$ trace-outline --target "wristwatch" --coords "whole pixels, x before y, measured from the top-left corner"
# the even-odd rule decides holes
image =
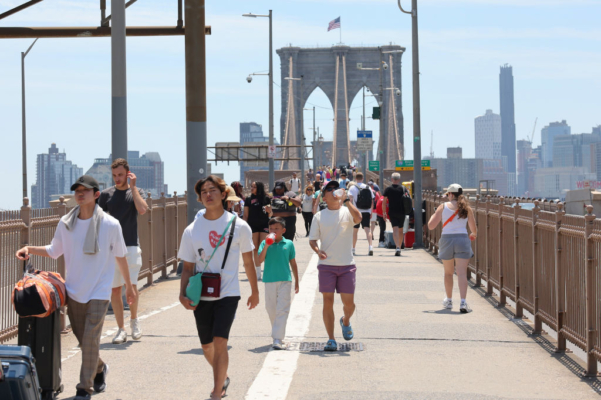
[[[347,200],[346,198],[343,202],[343,204],[350,201],[351,200],[347,198]]]

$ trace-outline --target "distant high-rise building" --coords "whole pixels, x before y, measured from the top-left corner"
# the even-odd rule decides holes
[[[544,168],[548,168],[553,167],[553,154],[554,138],[560,135],[571,135],[571,128],[566,122],[566,120],[562,120],[561,122],[553,122],[548,125],[541,130],[542,163]]]
[[[137,187],[142,189],[147,192],[150,192],[153,198],[158,198],[165,190],[166,186],[164,182],[164,165],[158,152],[149,152],[140,157],[140,151],[128,151],[128,163],[132,172],[136,175],[137,181]],[[110,154],[108,158],[96,158],[93,165],[86,173],[86,175],[92,175],[99,183],[101,190],[113,185],[111,166],[112,162],[112,157]]]
[[[248,123],[240,123],[240,145],[243,146],[244,144],[251,145],[269,145],[269,137],[263,135],[262,126],[254,122],[250,122]],[[245,172],[251,170],[268,170],[269,166],[268,161],[247,161],[243,162],[240,162],[240,182],[245,182]],[[250,149],[245,151],[244,157],[255,155],[259,155],[258,149]],[[275,162],[273,167],[278,168],[279,163]],[[274,139],[274,144],[279,144]]]
[[[437,170],[438,186],[441,190],[454,183],[458,183],[464,187],[473,189],[478,187],[483,174],[483,160],[479,159],[466,159],[462,158],[462,150],[460,146],[455,148],[447,148],[447,158],[437,158],[431,159],[431,168]]]
[[[452,158],[456,158],[461,159],[462,157],[462,148],[460,147],[451,147],[447,148],[447,158],[452,159]]]
[[[516,173],[516,132],[515,119],[514,96],[514,80],[512,71],[512,67],[507,64],[500,68],[500,105],[501,127],[501,155],[507,157],[507,172],[512,173]]]
[[[485,115],[475,118],[475,157],[481,159],[501,159],[501,154],[502,137],[501,132],[501,116],[493,113],[492,110],[486,110]]]
[[[553,142],[553,168],[566,167],[583,167],[590,171],[591,163],[591,145],[595,143],[601,142],[601,135],[597,134],[579,134],[555,136]]]
[[[532,152],[532,143],[527,140],[517,140],[517,149],[518,153],[517,158],[518,183],[517,196],[523,196],[528,191],[529,173],[529,162]]]
[[[32,208],[47,208],[52,195],[66,194],[71,193],[70,187],[77,178],[83,175],[83,169],[74,164],[66,159],[66,153],[60,153],[54,142],[48,150],[48,154],[38,154],[37,158],[36,173],[37,171],[36,183],[31,186]]]

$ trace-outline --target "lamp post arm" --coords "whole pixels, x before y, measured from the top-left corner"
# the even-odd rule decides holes
[[[400,9],[403,13],[409,14],[413,14],[413,10],[409,11],[405,11],[402,6],[401,1],[402,0],[398,0],[398,5]]]
[[[23,58],[25,58],[35,44],[39,38],[36,38],[32,44],[30,46],[25,53],[24,52]]]

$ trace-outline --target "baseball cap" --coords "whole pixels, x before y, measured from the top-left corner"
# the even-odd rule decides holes
[[[77,180],[71,187],[71,191],[73,191],[80,185],[89,189],[95,189],[99,190],[99,185],[95,178],[91,177],[93,176],[84,175],[77,179]]]
[[[285,184],[285,182],[281,181],[277,181],[274,186],[274,190],[279,188],[283,188],[283,189],[287,190],[287,188]]]
[[[324,188],[324,190],[331,188],[338,189],[340,186],[338,181],[332,180],[334,181],[329,181]]]
[[[368,183],[369,185],[373,185],[374,183],[374,181],[370,179]]]
[[[447,193],[462,193],[463,189],[462,189],[461,185],[454,183],[455,184],[451,184],[447,189]]]

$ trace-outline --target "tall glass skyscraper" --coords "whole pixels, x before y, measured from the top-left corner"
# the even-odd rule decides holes
[[[506,64],[500,68],[500,104],[501,126],[501,155],[507,157],[507,172],[512,173],[516,173],[516,131],[515,120],[514,97],[514,81],[512,71],[512,67]]]

